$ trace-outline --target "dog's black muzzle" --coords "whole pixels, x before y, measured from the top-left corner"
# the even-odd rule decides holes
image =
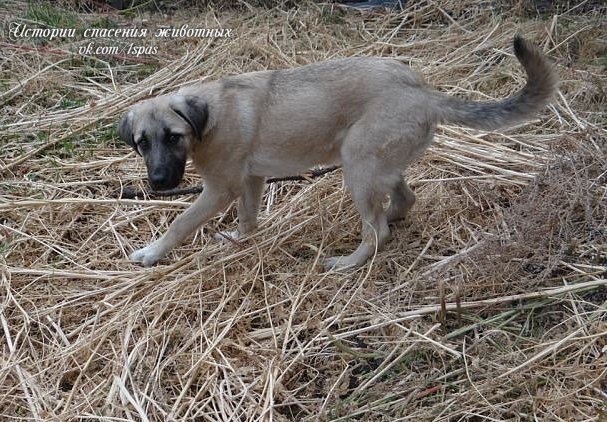
[[[178,186],[183,176],[184,170],[184,166],[179,166],[177,167],[157,167],[152,169],[148,169],[148,180],[150,187],[154,190],[160,191],[172,189]]]

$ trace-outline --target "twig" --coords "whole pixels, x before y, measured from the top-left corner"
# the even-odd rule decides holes
[[[138,197],[143,197],[147,196],[152,197],[166,197],[196,194],[203,192],[203,186],[199,186],[197,187],[193,187],[160,191],[153,190],[147,191],[143,191],[133,188],[123,188],[115,195],[121,199],[132,199]],[[310,181],[311,179],[319,177],[332,172],[340,168],[340,166],[331,166],[329,167],[312,170],[308,173],[303,175],[289,176],[272,178],[268,178],[265,182],[269,184],[284,181]]]

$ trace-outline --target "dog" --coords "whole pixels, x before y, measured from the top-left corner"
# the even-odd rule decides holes
[[[421,76],[399,61],[387,58],[358,57],[330,60],[290,69],[252,72],[185,87],[173,94],[158,96],[135,105],[119,120],[119,137],[145,159],[149,184],[154,190],[172,189],[180,183],[188,157],[204,181],[204,191],[188,209],[174,220],[165,234],[148,246],[133,252],[130,259],[151,267],[208,220],[237,200],[238,228],[233,237],[245,236],[255,229],[266,176],[290,176],[320,164],[342,164],[344,180],[362,220],[362,242],[351,255],[329,257],[324,262],[327,269],[341,270],[359,267],[384,245],[390,234],[388,222],[405,218],[415,202],[415,195],[403,178],[401,173],[430,146],[437,124],[447,123],[485,130],[499,129],[527,120],[549,103],[557,88],[558,78],[552,65],[539,49],[521,37],[516,35],[513,43],[514,53],[528,75],[526,85],[512,96],[500,101],[479,102],[448,96],[427,85]],[[383,204],[388,196],[391,200],[386,208]]]

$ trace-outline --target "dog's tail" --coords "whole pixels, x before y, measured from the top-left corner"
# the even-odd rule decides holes
[[[514,39],[513,44],[515,55],[526,71],[527,77],[527,83],[523,88],[512,96],[498,102],[476,102],[442,95],[437,105],[437,111],[440,122],[465,126],[478,129],[491,130],[513,125],[528,119],[543,108],[551,99],[556,92],[558,81],[558,75],[549,61],[539,49],[518,35]]]

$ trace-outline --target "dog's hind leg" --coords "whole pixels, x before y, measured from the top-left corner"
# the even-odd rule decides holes
[[[333,257],[325,259],[325,268],[338,270],[357,267],[363,264],[381,248],[390,235],[386,213],[382,206],[382,202],[389,190],[384,166],[378,159],[366,157],[364,153],[361,158],[350,159],[342,156],[344,168],[344,179],[352,194],[353,201],[362,218],[362,240],[357,249],[350,255]]]
[[[416,201],[416,197],[413,191],[404,180],[400,179],[398,183],[395,185],[390,193],[390,205],[387,211],[387,217],[389,222],[405,219],[409,211]]]

